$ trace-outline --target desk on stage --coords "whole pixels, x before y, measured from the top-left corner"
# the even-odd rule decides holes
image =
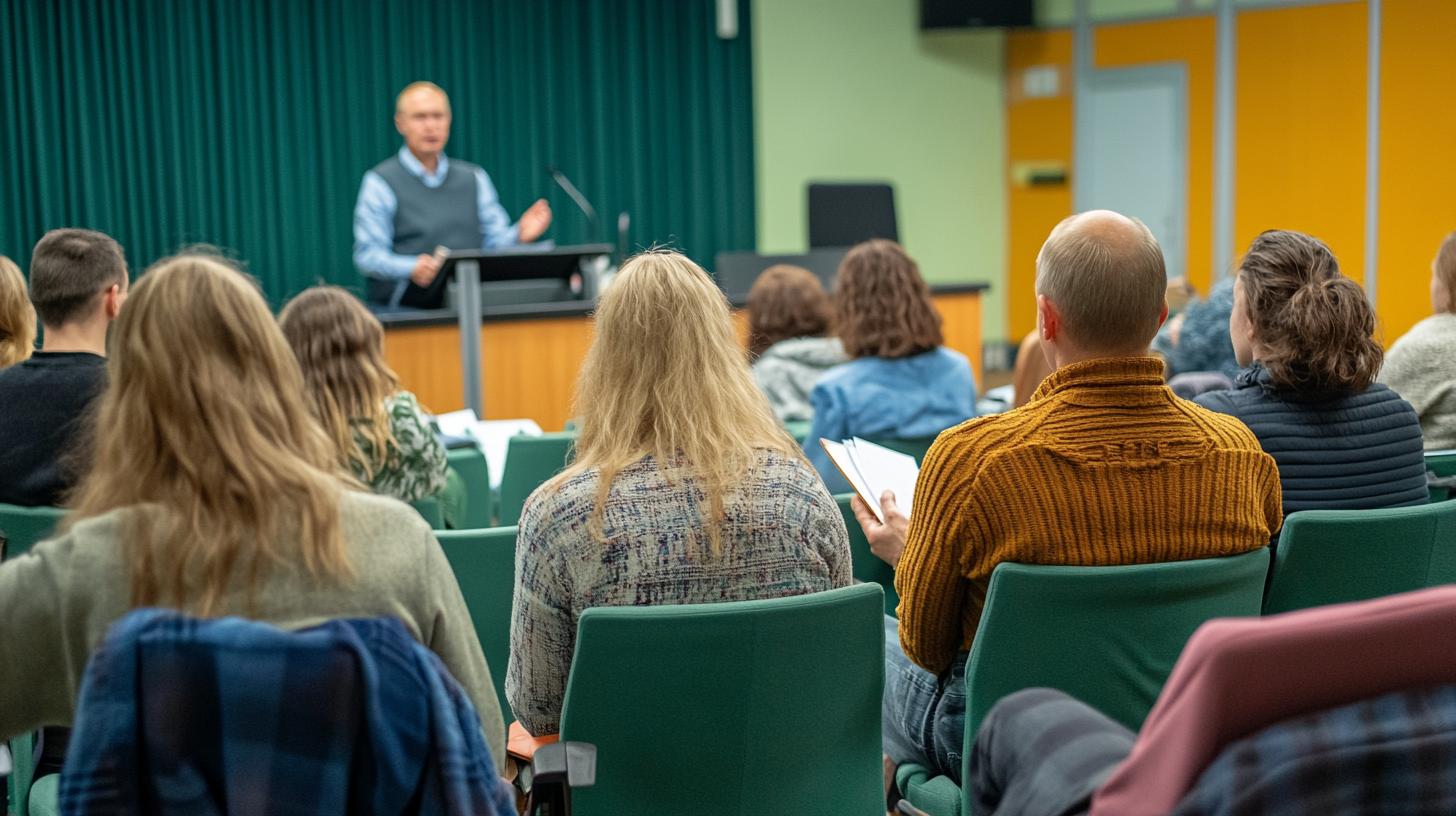
[[[592,337],[591,302],[579,300],[532,304],[482,305],[481,341],[485,418],[532,418],[545,430],[560,430],[568,418],[577,375]],[[442,413],[465,407],[457,313],[452,309],[433,310],[409,310],[378,314],[385,330],[384,344],[386,360],[400,378],[402,387],[413,392],[431,412]],[[981,294],[987,284],[931,285],[932,297],[942,316],[945,345],[968,356],[979,384],[984,382],[981,369]],[[741,298],[733,297],[734,317],[740,341],[746,345],[747,326]]]

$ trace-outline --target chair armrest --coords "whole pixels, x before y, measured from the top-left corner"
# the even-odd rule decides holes
[[[904,802],[927,816],[962,816],[962,790],[947,777],[936,774],[929,768],[913,764],[901,765],[896,774],[896,783],[904,798]]]

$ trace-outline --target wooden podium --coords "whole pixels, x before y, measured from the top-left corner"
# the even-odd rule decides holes
[[[607,244],[590,244],[539,250],[471,250],[451,251],[428,290],[431,296],[443,300],[444,288],[449,280],[455,279],[464,401],[480,418],[485,416],[482,383],[482,361],[481,342],[482,304],[480,283],[532,280],[558,279],[571,284],[573,278],[579,276],[579,296],[588,303],[595,300],[597,285],[596,259],[612,256],[613,248]]]

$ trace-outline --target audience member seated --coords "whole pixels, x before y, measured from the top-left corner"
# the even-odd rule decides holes
[[[287,304],[279,316],[279,323],[301,368],[315,414],[334,444],[338,460],[376,493],[411,502],[438,494],[446,483],[448,464],[445,449],[413,394],[399,388],[398,378],[383,359],[383,327],[358,299],[338,286],[319,286],[304,291]]]
[[[1190,373],[1212,372],[1234,380],[1240,369],[1230,340],[1229,323],[1233,302],[1233,280],[1225,279],[1215,284],[1206,299],[1189,301],[1183,311],[1165,325],[1154,341],[1152,349],[1164,357],[1167,378]]]
[[[1308,509],[1366,509],[1427,503],[1428,497],[1419,420],[1409,404],[1388,387],[1374,383],[1382,361],[1383,349],[1373,338],[1376,316],[1360,285],[1343,276],[1331,251],[1315,238],[1298,232],[1268,231],[1255,238],[1237,275],[1231,324],[1232,342],[1243,369],[1233,390],[1210,392],[1195,398],[1200,405],[1238,418],[1250,427],[1279,465],[1285,514]]]
[[[1140,222],[1104,210],[1068,217],[1053,230],[1037,257],[1036,286],[1041,345],[1055,368],[1026,406],[1012,412],[973,420],[941,434],[924,459],[908,521],[888,491],[882,498],[884,525],[856,498],[854,510],[874,553],[896,567],[899,625],[887,616],[883,733],[888,760],[922,764],[959,781],[965,716],[965,664],[994,567],[1004,561],[1032,564],[1096,566],[1160,562],[1231,555],[1264,547],[1281,522],[1276,464],[1242,423],[1176,398],[1163,382],[1163,361],[1148,355],[1149,344],[1166,315],[1164,256],[1150,231]]]
[[[82,671],[108,626],[134,607],[169,607],[200,618],[236,615],[295,629],[331,618],[398,617],[416,639],[436,653],[471,697],[496,762],[505,758],[505,730],[488,669],[451,568],[426,523],[406,504],[364,492],[342,467],[334,445],[310,412],[303,376],[259,290],[242,272],[210,256],[183,255],[158,262],[139,281],[113,332],[109,385],[98,401],[95,456],[57,537],[0,566],[0,739],[46,724],[69,724]]]
[[[45,332],[41,349],[21,363],[0,371],[0,405],[4,405],[4,422],[0,424],[0,503],[34,506],[58,506],[83,467],[89,449],[87,415],[92,402],[105,386],[107,331],[127,297],[128,273],[121,247],[110,237],[90,230],[60,229],[47,233],[35,247],[30,270],[30,297]]]
[[[26,282],[18,266],[8,257],[0,255],[0,370],[22,362],[32,355],[36,334],[35,313],[27,292]]]
[[[1058,690],[1033,688],[1008,696],[992,708],[978,732],[971,760],[972,796],[980,812],[1049,816],[1089,812],[1095,816],[1157,816],[1170,813],[1349,813],[1364,812],[1447,813],[1456,803],[1456,729],[1453,724],[1456,659],[1450,650],[1430,647],[1446,640],[1456,619],[1456,588],[1442,587],[1364,602],[1324,607],[1265,618],[1215,620],[1203,625],[1190,640],[1138,735]],[[1228,802],[1231,781],[1240,781],[1245,808],[1186,807],[1190,790],[1200,803]],[[1257,785],[1279,789],[1278,808],[1259,807]],[[1296,779],[1321,781],[1310,785],[1288,784]]]
[[[1456,450],[1456,232],[1452,232],[1443,242],[1433,263],[1430,289],[1433,314],[1416,324],[1392,346],[1386,356],[1379,380],[1409,402],[1419,417],[1426,450]]]
[[[1039,331],[1033,330],[1023,340],[1018,349],[1013,371],[1013,409],[1028,403],[1045,378],[1052,373],[1053,368],[1042,350]]]
[[[576,400],[579,429],[574,463],[528,498],[519,529],[507,696],[514,714],[527,731],[538,736],[557,732],[580,614],[590,607],[720,602],[806,594],[847,585],[852,580],[847,532],[836,505],[753,383],[722,292],[698,266],[676,252],[653,251],[629,260],[598,302],[594,339],[581,370]]]
[[[833,494],[851,490],[822,448],[819,439],[838,440],[851,437],[917,439],[934,437],[942,431],[975,415],[976,385],[969,361],[962,354],[943,347],[942,321],[916,263],[897,243],[877,239],[858,245],[847,254],[839,267],[834,293],[835,329],[851,361],[828,371],[812,390],[813,423],[804,443],[805,451]]]
[[[762,272],[749,291],[746,307],[749,329],[749,352],[753,377],[780,422],[806,421],[812,418],[810,392],[821,375],[828,369],[846,361],[842,342],[836,337],[826,337],[831,321],[831,304],[817,277],[806,269],[790,265],[775,265]]]

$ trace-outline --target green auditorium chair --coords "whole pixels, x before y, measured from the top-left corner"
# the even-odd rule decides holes
[[[434,497],[426,497],[409,503],[430,525],[432,529],[439,531],[445,529],[442,507],[438,499]]]
[[[1422,506],[1365,510],[1315,510],[1292,513],[1285,521],[1276,551],[1264,612],[1268,614],[1342,602],[1363,600],[1456,582],[1456,501],[1444,501]]]
[[[853,577],[860,582],[871,582],[879,584],[884,590],[884,608],[886,614],[895,615],[899,600],[894,585],[894,568],[873,554],[861,527],[855,518],[850,503],[853,494],[836,494],[834,498],[844,519],[848,531],[852,562]]]
[[[66,512],[60,508],[46,507],[27,507],[5,504],[0,504],[0,532],[3,532],[7,540],[5,558],[13,558],[28,551],[34,544],[50,535]]]
[[[885,812],[882,775],[880,714],[884,663],[883,603],[878,585],[860,584],[825,592],[777,599],[709,604],[590,608],[582,614],[562,715],[560,739],[592,743],[597,747],[596,785],[572,793],[576,816],[607,814],[687,814],[714,816],[765,813],[883,816]]]
[[[25,507],[0,503],[0,530],[6,538],[5,559],[14,558],[26,552],[36,543],[50,535],[64,515],[64,509],[49,507]],[[33,735],[27,734],[15,738],[9,744],[12,756],[13,771],[8,780],[8,794],[12,812],[27,814],[34,757],[33,750]]]
[[[1187,640],[1201,623],[1216,617],[1258,616],[1270,556],[1267,547],[1255,551],[1232,557],[1110,567],[1062,567],[1001,563],[992,574],[982,616],[966,667],[967,698],[964,761],[969,761],[977,728],[991,707],[1004,696],[1032,686],[1061,689],[1136,731],[1152,706]],[[908,803],[932,816],[971,815],[970,791],[920,765],[903,765],[896,773],[897,782]]]
[[[1456,476],[1456,451],[1432,451],[1425,454],[1425,463],[1428,473],[1444,480]],[[1452,496],[1452,487],[1432,485],[1429,489],[1430,501],[1434,502],[1450,500]]]
[[[439,531],[436,536],[454,573],[468,608],[507,722],[511,720],[504,685],[509,656],[514,570],[514,558],[517,527],[510,526],[480,529]]]
[[[447,455],[450,469],[457,473],[463,483],[466,499],[463,513],[457,526],[461,529],[478,529],[492,526],[494,511],[494,503],[489,480],[489,470],[487,460],[479,448],[471,446],[448,450]]]
[[[534,490],[566,467],[572,457],[572,449],[576,436],[575,432],[544,433],[540,436],[520,435],[510,438],[500,488],[499,524],[514,525],[518,523],[526,499]]]
[[[791,436],[796,441],[802,446],[806,439],[811,428],[812,423],[809,421],[790,421],[785,423],[785,428]]]

